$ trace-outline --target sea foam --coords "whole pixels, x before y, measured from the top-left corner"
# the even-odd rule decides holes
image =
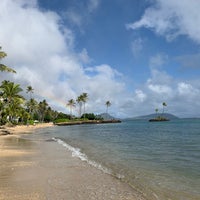
[[[58,138],[53,137],[52,140],[56,141],[56,142],[64,147],[68,150],[72,152],[72,157],[76,157],[85,162],[86,162],[90,165],[104,172],[105,173],[112,175],[113,175],[112,170],[107,168],[96,162],[89,159],[86,154],[82,153],[80,149],[78,148],[73,147],[62,140]],[[117,177],[120,177],[120,175],[117,175]]]

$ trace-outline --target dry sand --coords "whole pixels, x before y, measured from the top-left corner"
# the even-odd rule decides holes
[[[24,139],[24,137],[19,134],[20,132],[35,131],[35,128],[39,128],[39,124],[37,127],[19,127],[10,129],[9,130],[18,135],[8,136],[0,136],[0,200],[70,200],[143,200],[142,196],[135,191],[127,184],[97,169],[78,159],[71,156],[71,153],[55,142],[51,141],[31,139]]]

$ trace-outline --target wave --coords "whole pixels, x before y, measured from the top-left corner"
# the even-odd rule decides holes
[[[64,147],[68,150],[72,152],[72,157],[76,157],[83,161],[87,162],[90,165],[102,171],[107,174],[116,176],[116,177],[120,179],[124,178],[124,176],[120,174],[114,174],[112,170],[107,168],[96,162],[89,159],[87,155],[81,152],[82,151],[78,148],[76,148],[68,144],[62,140],[58,138],[53,137],[52,140],[56,141],[56,142]]]

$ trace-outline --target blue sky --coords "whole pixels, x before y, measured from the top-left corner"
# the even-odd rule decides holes
[[[162,101],[167,103],[166,111],[181,117],[200,117],[200,69],[199,65],[200,61],[200,1],[196,0],[97,0],[84,0],[80,1],[74,0],[2,0],[0,4],[0,44],[8,54],[5,63],[16,69],[17,75],[3,74],[2,79],[6,78],[19,82],[22,86],[33,85],[35,98],[39,100],[45,98],[53,108],[66,112],[70,110],[65,106],[68,99],[75,98],[83,92],[87,92],[89,96],[85,111],[98,113],[105,112],[105,101],[110,100],[112,105],[109,109],[109,113],[117,117],[129,117],[154,113],[156,108],[162,111]],[[77,114],[78,108],[73,113]]]

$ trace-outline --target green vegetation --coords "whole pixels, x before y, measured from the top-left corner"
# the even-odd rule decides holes
[[[81,118],[83,119],[94,120],[102,120],[102,118],[97,115],[96,115],[93,113],[85,113],[84,116],[83,114]]]
[[[48,122],[53,121],[57,118],[59,113],[58,112],[51,109],[51,108],[45,100],[38,102],[33,98],[27,100],[20,94],[23,90],[20,86],[20,85],[13,82],[7,81],[5,80],[1,83],[0,88],[0,125],[7,124],[34,124],[35,119],[36,120],[40,122]],[[63,113],[62,117],[66,117]]]
[[[164,121],[168,121],[170,120],[165,117],[164,116],[164,107],[168,106],[167,105],[164,101],[162,104],[163,108],[162,109],[162,114],[160,115],[159,116],[158,111],[159,111],[157,107],[155,110],[156,114],[156,117],[152,119],[148,120],[151,122],[157,122]]]
[[[0,71],[3,72],[10,72],[15,73],[17,72],[13,69],[5,65],[0,63]],[[3,57],[4,58],[8,55],[3,51],[1,51],[2,47],[0,47],[0,61]]]
[[[33,97],[34,89],[30,85],[26,87],[26,93],[30,95],[27,100],[22,94],[23,90],[19,84],[7,80],[3,80],[0,86],[0,125],[9,124],[9,125],[22,124],[34,124],[37,122],[54,122],[54,123],[79,121],[96,120],[102,120],[102,118],[98,116],[93,113],[85,113],[85,106],[88,99],[88,93],[83,93],[78,96],[76,100],[71,99],[67,102],[66,106],[70,108],[70,114],[67,114],[53,110],[48,104],[48,103],[45,99],[39,102]],[[0,72],[9,72],[16,73],[16,71],[11,68],[4,65],[5,64],[0,64]],[[79,118],[73,116],[73,109],[76,107],[76,103],[79,107]],[[1,51],[1,46],[0,48],[0,60],[8,55],[5,52]],[[110,100],[106,102],[107,109],[111,105]],[[81,112],[83,107],[83,113]]]

